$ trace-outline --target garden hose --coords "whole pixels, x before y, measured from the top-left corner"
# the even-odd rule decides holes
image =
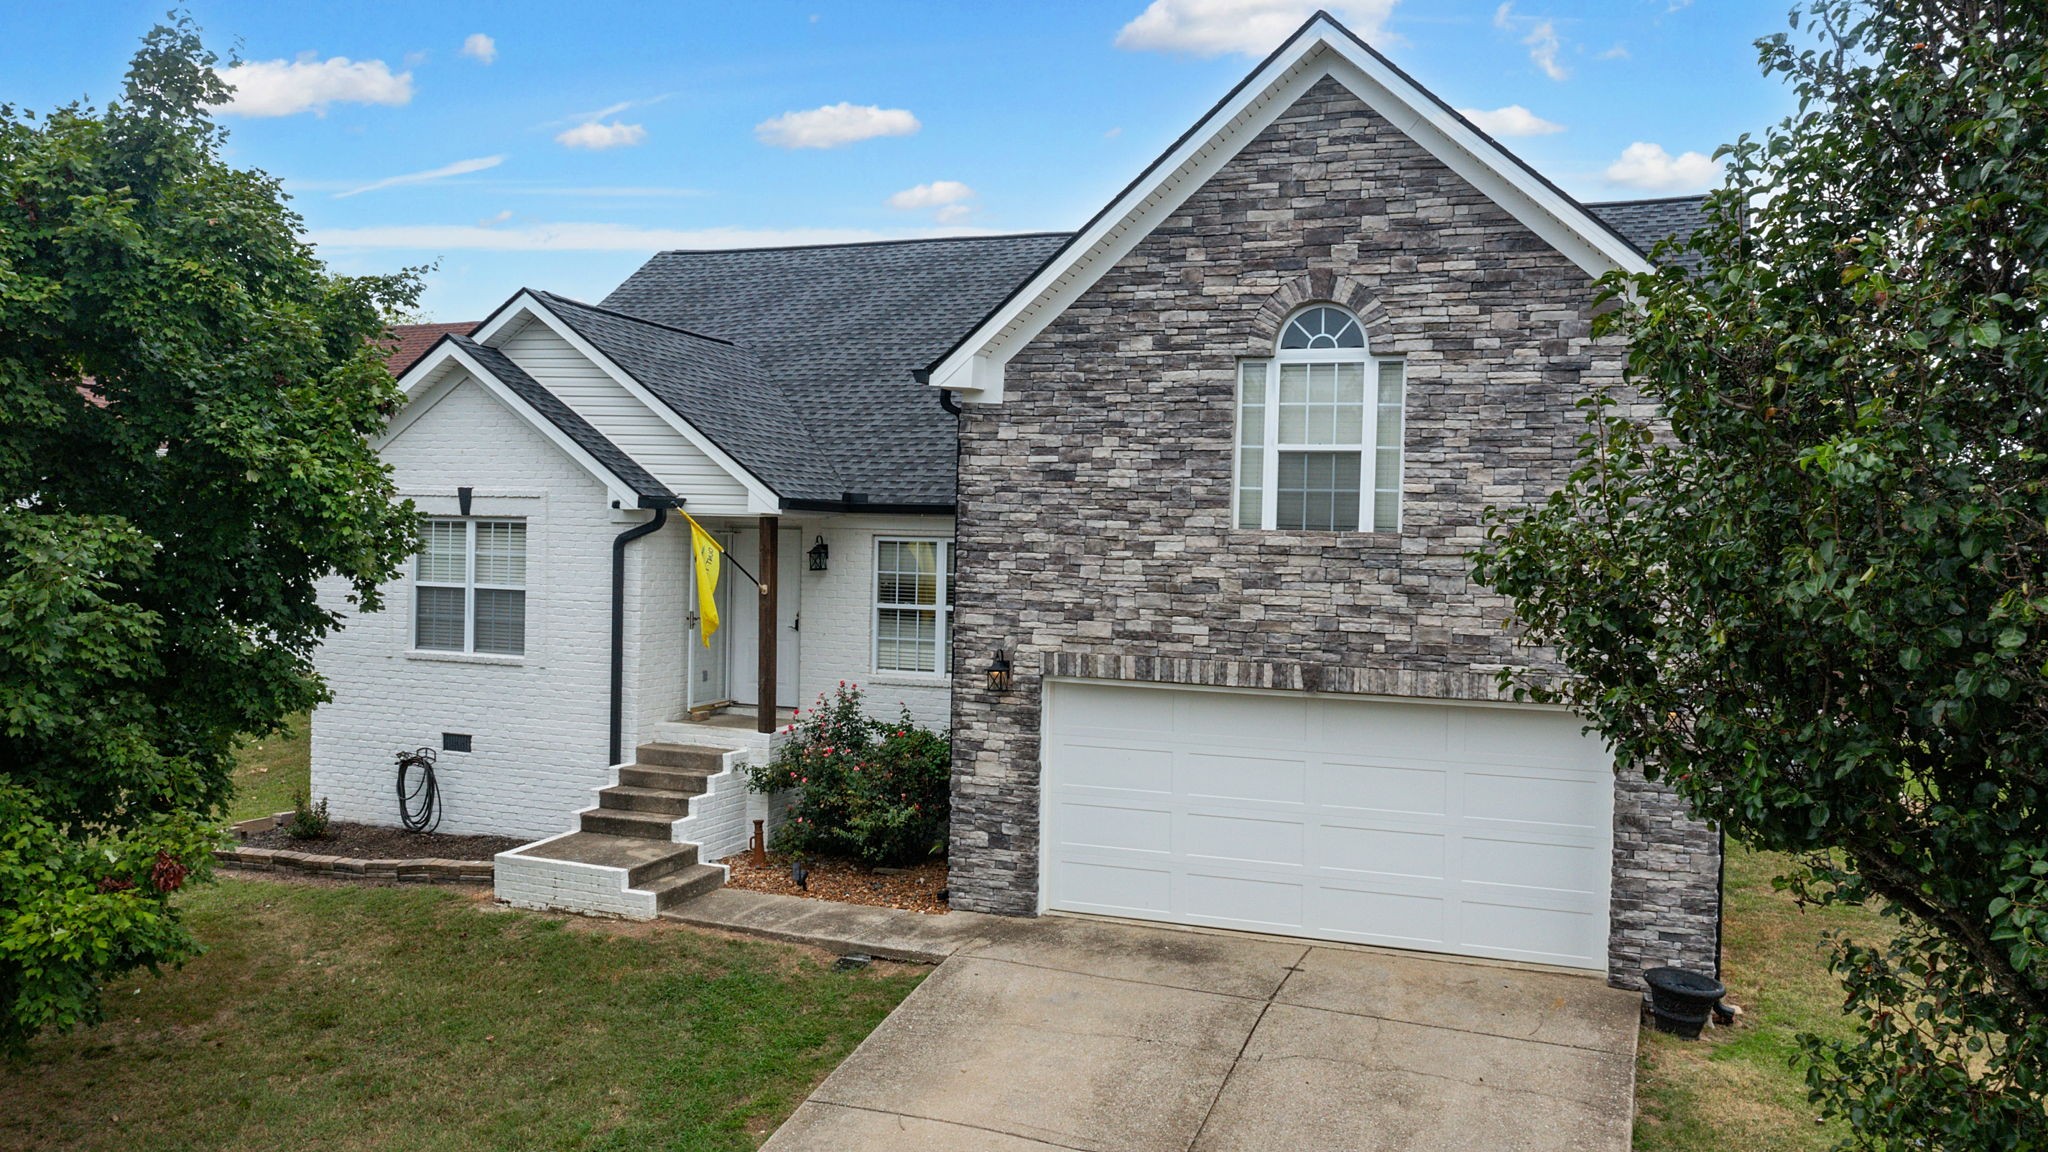
[[[407,830],[418,833],[432,832],[437,828],[441,815],[438,797],[438,787],[434,767],[438,754],[428,746],[413,751],[397,753],[397,789],[402,823]]]

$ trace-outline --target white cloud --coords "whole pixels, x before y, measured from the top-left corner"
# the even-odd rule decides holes
[[[491,216],[478,221],[479,226],[488,227],[504,223],[512,219],[515,215],[512,210],[506,209]]]
[[[1179,52],[1208,57],[1231,53],[1260,57],[1276,47],[1320,9],[1327,9],[1360,36],[1369,39],[1377,36],[1399,0],[1152,0],[1143,11],[1120,30],[1114,45],[1126,50]]]
[[[1705,190],[1718,179],[1722,165],[1704,153],[1689,151],[1673,157],[1659,143],[1635,142],[1626,147],[1619,159],[1605,170],[1606,179],[1618,184],[1655,192],[1684,192]]]
[[[872,105],[862,106],[843,102],[810,110],[788,112],[755,125],[757,139],[769,145],[787,148],[830,148],[877,137],[913,135],[921,129],[921,123],[910,111],[902,109],[885,109]]]
[[[1599,54],[1598,59],[1603,60],[1629,59],[1632,55],[1624,42],[1617,42],[1610,48]]]
[[[336,193],[334,198],[345,198],[393,187],[431,183],[453,177],[498,167],[506,159],[502,154],[493,156],[467,159],[432,169],[389,177]]]
[[[556,135],[554,139],[566,147],[597,150],[636,145],[644,141],[647,133],[643,125],[614,121],[608,124],[591,121],[566,130]]]
[[[1560,133],[1566,130],[1564,126],[1537,116],[1521,105],[1511,105],[1491,110],[1467,108],[1457,111],[1489,135],[1499,138],[1530,137]]]
[[[492,64],[498,55],[494,38],[481,32],[466,36],[460,51],[462,55],[486,65]]]
[[[957,204],[973,197],[974,193],[969,185],[956,181],[935,181],[899,191],[891,196],[888,201],[890,207],[901,210],[916,210]]]
[[[394,249],[420,251],[481,250],[512,251],[634,251],[806,245],[910,238],[938,234],[927,228],[884,232],[860,229],[806,228],[778,229],[717,228],[694,230],[647,228],[600,222],[568,222],[503,228],[468,225],[396,225],[313,230],[304,237],[308,242],[333,250]]]
[[[244,62],[216,71],[236,92],[220,110],[224,112],[253,118],[280,117],[311,111],[323,115],[330,104],[349,103],[401,106],[409,102],[413,94],[411,72],[393,73],[382,60],[355,61],[338,56],[320,60],[311,52],[289,62],[282,59]]]
[[[1103,135],[1105,139],[1115,139],[1121,136],[1123,129],[1121,126],[1115,126],[1105,131]]]
[[[1551,20],[1543,20],[1535,25],[1523,40],[1524,44],[1530,48],[1530,59],[1552,81],[1563,81],[1570,76],[1569,70],[1558,63],[1558,55],[1561,49],[1561,41]]]
[[[943,224],[956,224],[968,219],[972,214],[972,207],[967,204],[951,204],[940,207],[934,214],[935,220]]]

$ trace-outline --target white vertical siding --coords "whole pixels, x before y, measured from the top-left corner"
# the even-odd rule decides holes
[[[501,351],[582,416],[599,431],[685,500],[692,514],[747,512],[750,505],[746,488],[609,375],[541,321],[530,320],[495,342]]]

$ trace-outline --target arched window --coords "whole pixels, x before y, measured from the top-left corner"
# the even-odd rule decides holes
[[[1338,306],[1318,303],[1296,312],[1282,327],[1273,357],[1240,362],[1236,524],[1240,529],[1395,532],[1399,530],[1402,463],[1404,361],[1371,355],[1358,317]]]

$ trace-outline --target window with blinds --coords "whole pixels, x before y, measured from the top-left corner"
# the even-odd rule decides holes
[[[519,520],[428,518],[423,525],[424,546],[416,561],[415,648],[420,650],[509,655],[525,653],[527,525]]]
[[[876,583],[874,617],[874,667],[877,671],[948,673],[950,622],[952,611],[952,542],[940,540],[881,540],[876,541]]]
[[[1242,361],[1239,366],[1236,505],[1235,522],[1239,528],[1288,531],[1395,532],[1400,530],[1404,418],[1404,361],[1369,356],[1362,328],[1348,311],[1320,304],[1296,315],[1284,328],[1273,358]]]

